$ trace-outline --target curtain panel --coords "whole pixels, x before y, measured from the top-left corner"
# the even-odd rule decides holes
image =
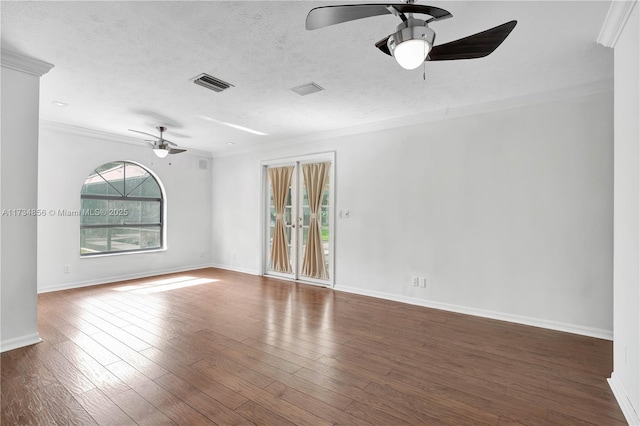
[[[321,207],[324,190],[328,177],[331,163],[316,163],[314,164],[303,164],[302,167],[303,176],[309,202],[310,218],[307,239],[303,258],[302,275],[319,279],[329,279],[324,253],[321,235]]]
[[[292,165],[287,167],[269,168],[268,174],[271,185],[274,204],[276,212],[275,226],[271,249],[271,255],[270,257],[272,270],[277,272],[290,273],[292,272],[289,254],[288,242],[286,236],[286,226],[284,216],[287,197],[291,183],[291,179],[294,168]]]

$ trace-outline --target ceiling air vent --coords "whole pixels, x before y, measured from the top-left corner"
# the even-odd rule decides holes
[[[208,160],[205,158],[198,158],[197,161],[197,166],[198,170],[207,170],[208,168]]]
[[[234,86],[231,84],[209,75],[205,73],[203,73],[191,79],[194,83],[214,91],[217,92],[221,92],[229,88]]]
[[[324,90],[325,89],[315,83],[311,82],[311,83],[304,84],[293,88],[291,90],[298,94],[302,96],[304,96]]]

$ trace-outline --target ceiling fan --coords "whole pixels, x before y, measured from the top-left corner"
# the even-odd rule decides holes
[[[451,13],[441,8],[425,5],[415,4],[415,0],[406,0],[406,3],[366,4],[335,5],[314,8],[308,14],[306,20],[306,27],[309,31],[336,24],[359,19],[389,14],[399,17],[403,21],[396,27],[396,32],[377,42],[375,46],[384,53],[394,57],[400,66],[406,69],[415,69],[426,61],[438,61],[479,58],[489,55],[501,44],[516,26],[517,21],[513,20],[487,30],[453,41],[440,45],[434,46],[435,33],[427,24],[452,17]],[[416,19],[414,14],[429,16],[425,19]]]
[[[169,154],[178,154],[186,151],[186,149],[172,148],[178,145],[164,138],[163,137],[163,132],[167,130],[167,128],[163,126],[159,126],[155,128],[160,132],[160,137],[148,133],[131,129],[127,130],[138,133],[147,135],[156,139],[154,140],[145,140],[151,144],[154,153],[160,158],[165,158]]]

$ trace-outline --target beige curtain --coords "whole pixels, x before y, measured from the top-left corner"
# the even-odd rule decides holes
[[[290,186],[292,173],[294,168],[292,165],[287,167],[269,168],[268,171],[276,213],[275,227],[271,249],[271,267],[273,271],[288,273],[292,272],[289,258],[287,237],[286,237],[284,216],[286,201]]]
[[[309,202],[310,214],[310,219],[306,244],[303,258],[302,275],[314,278],[323,279],[329,279],[325,259],[321,236],[321,206],[324,190],[328,177],[330,163],[316,163],[302,165],[303,176]]]

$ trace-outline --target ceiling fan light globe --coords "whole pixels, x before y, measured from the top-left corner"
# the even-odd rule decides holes
[[[410,70],[418,68],[426,59],[433,45],[435,37],[435,32],[427,26],[423,21],[414,20],[402,24],[398,27],[398,31],[389,37],[388,44],[389,50],[401,67]]]
[[[425,40],[417,39],[412,40],[408,40],[401,43],[396,47],[393,53],[394,57],[399,65],[403,68],[408,70],[412,70],[417,68],[423,64],[431,48]]]
[[[169,150],[164,148],[153,148],[153,150],[155,154],[158,158],[165,158],[169,154]]]

